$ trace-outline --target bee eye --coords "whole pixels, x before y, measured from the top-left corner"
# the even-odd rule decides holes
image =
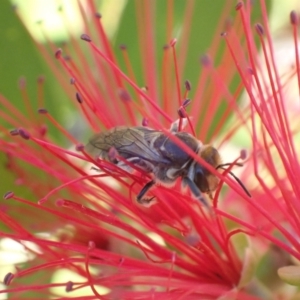
[[[209,187],[207,179],[204,173],[206,171],[199,165],[196,167],[194,181],[196,185],[201,192],[207,192],[209,191]]]

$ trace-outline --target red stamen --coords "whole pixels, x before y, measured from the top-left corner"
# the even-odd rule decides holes
[[[104,55],[91,41],[90,45],[91,45],[93,50],[97,52],[110,66],[120,74],[120,76],[124,78],[138,93],[139,94],[149,102],[153,107],[156,110],[169,121],[171,121],[170,117],[154,103],[152,99],[139,88],[129,77],[122,72],[120,70],[113,62],[109,60],[109,58]]]
[[[170,52],[170,47],[168,44],[164,46],[163,51],[162,72],[162,105],[163,111],[164,111],[171,115],[174,112],[172,111],[173,105],[172,106],[171,103],[170,99],[172,99],[172,93],[173,91],[171,90],[172,84],[172,79],[170,75],[170,69],[171,71],[170,63],[171,65]]]
[[[299,95],[300,93],[300,64],[299,55],[298,36],[298,28],[299,18],[296,11],[292,11],[290,15],[290,18],[293,29],[293,34],[295,50],[295,55],[296,63],[297,75],[298,83]]]
[[[65,183],[51,190],[50,192],[37,202],[39,205],[43,205],[48,199],[51,196],[61,190],[78,182],[83,181],[87,179],[103,177],[105,175],[87,175],[75,179]],[[6,198],[4,199],[8,199],[10,198]],[[8,193],[10,193],[9,191]]]
[[[88,250],[86,256],[85,264],[85,268],[87,275],[88,279],[91,289],[95,296],[99,299],[103,299],[103,297],[99,294],[95,288],[93,281],[93,279],[90,273],[89,268],[89,260],[90,254],[95,247],[95,243],[90,241],[89,243]]]

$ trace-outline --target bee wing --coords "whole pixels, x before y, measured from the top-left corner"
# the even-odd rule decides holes
[[[129,159],[135,157],[137,157],[150,162],[167,164],[171,162],[162,156],[154,149],[150,145],[149,134],[151,134],[153,138],[157,137],[158,131],[151,130],[143,127],[116,127],[106,132],[100,133],[93,136],[90,140],[85,149],[90,154],[95,157],[100,157],[106,160],[109,160],[108,153],[110,148],[114,147],[123,158]],[[147,139],[144,137],[147,133]]]

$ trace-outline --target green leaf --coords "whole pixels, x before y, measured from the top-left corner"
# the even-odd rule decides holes
[[[285,266],[280,268],[279,268],[277,272],[279,277],[285,282],[291,285],[298,286],[300,286],[300,266]]]

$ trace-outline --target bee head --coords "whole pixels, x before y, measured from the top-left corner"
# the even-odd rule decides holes
[[[216,175],[212,173],[203,166],[199,164],[196,164],[195,169],[195,174],[194,181],[197,186],[201,192],[206,193],[212,198],[212,192],[216,190],[220,180]],[[228,163],[222,164],[220,155],[218,151],[213,147],[209,145],[203,145],[200,149],[198,153],[199,156],[214,168],[217,170],[220,169],[226,170],[225,166],[230,166],[232,163]],[[251,197],[251,195],[239,178],[234,175],[231,171],[227,171],[238,183],[243,189],[248,196]],[[243,166],[243,165],[235,161],[233,164],[237,166]]]
[[[215,191],[220,180],[216,175],[212,173],[203,166],[199,164],[197,164],[195,168],[195,174],[194,181],[197,186],[201,192],[206,193],[208,193],[211,197],[211,192]],[[221,163],[221,158],[219,152],[213,147],[209,145],[203,145],[200,149],[198,155],[209,164],[214,168],[217,169],[218,167]]]

